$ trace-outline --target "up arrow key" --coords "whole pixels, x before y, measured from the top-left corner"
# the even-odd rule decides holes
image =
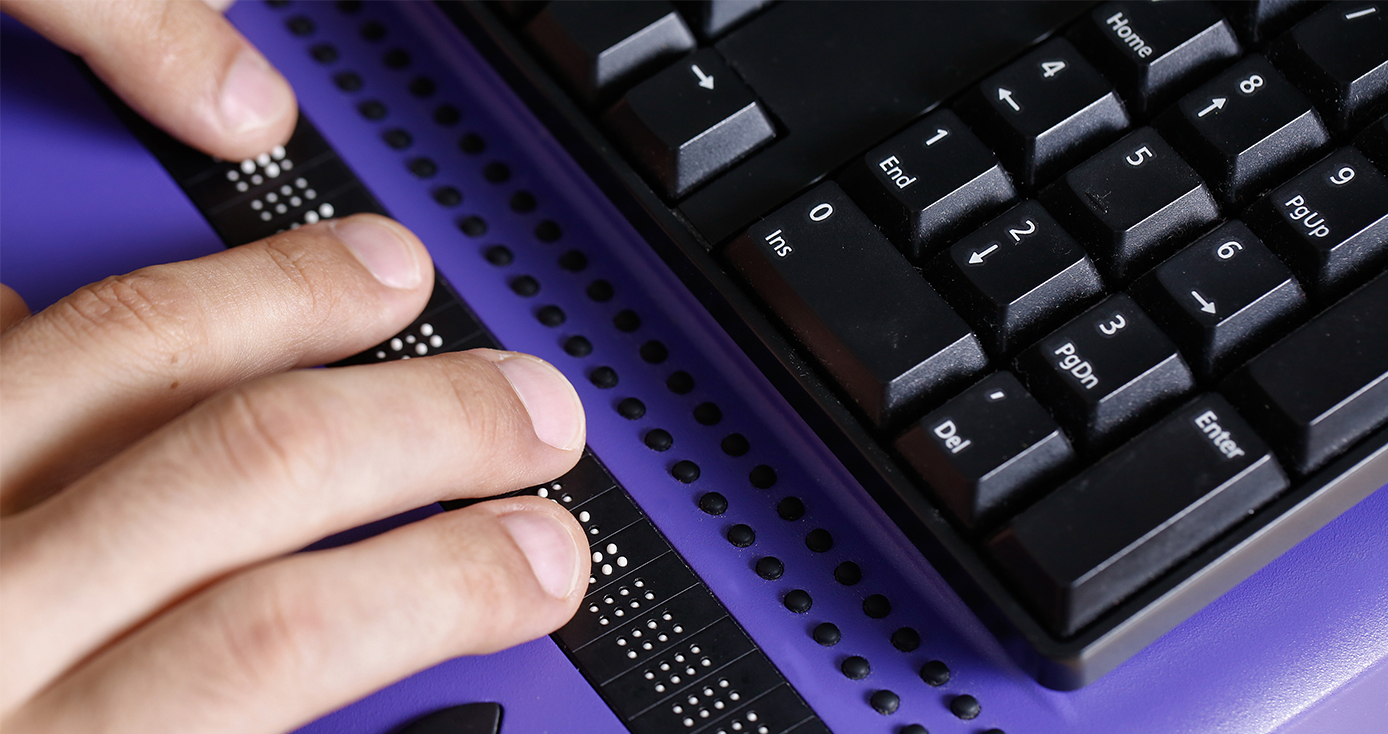
[[[714,88],[714,76],[705,74],[697,65],[691,65],[691,70],[699,79],[698,85],[706,89],[711,90]]]

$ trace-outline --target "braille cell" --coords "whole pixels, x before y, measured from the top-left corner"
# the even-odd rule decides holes
[[[691,392],[694,388],[694,381],[691,375],[684,371],[677,371],[668,377],[666,383],[668,389],[673,393],[682,395]]]
[[[401,150],[409,148],[413,142],[412,134],[401,128],[391,128],[382,133],[382,138],[390,148],[397,150]]]
[[[601,389],[610,389],[614,387],[618,384],[619,380],[617,372],[609,366],[599,366],[589,373],[589,378],[593,385]]]
[[[946,664],[937,660],[933,660],[924,664],[919,671],[919,675],[924,682],[933,687],[938,687],[944,685],[950,680],[951,674],[950,670]]]
[[[614,295],[614,289],[611,283],[602,279],[592,281],[586,290],[587,297],[596,302],[608,302]]]
[[[570,272],[579,272],[585,269],[588,264],[588,258],[584,253],[578,250],[569,250],[561,255],[558,261],[559,266],[563,269]]]
[[[302,37],[312,34],[315,29],[315,25],[312,20],[304,16],[294,16],[286,21],[286,26],[293,35]]]
[[[635,331],[640,328],[641,320],[637,313],[629,309],[624,309],[616,314],[613,319],[613,323],[615,328],[624,333],[630,333]]]
[[[350,93],[358,91],[363,87],[363,82],[361,78],[357,73],[350,71],[344,71],[336,74],[333,78],[334,84],[342,91]]]
[[[665,451],[672,447],[673,443],[673,437],[669,432],[663,429],[657,428],[649,431],[645,434],[644,441],[645,445],[655,451]]]
[[[786,593],[783,599],[784,606],[793,613],[802,614],[806,613],[811,609],[813,602],[812,598],[808,592],[800,589],[795,589]]]
[[[459,138],[458,146],[461,151],[468,154],[477,154],[483,152],[486,147],[485,140],[479,135],[475,133],[466,133]]]
[[[537,206],[537,201],[534,195],[530,191],[521,190],[514,193],[509,200],[509,206],[514,212],[521,213],[528,213],[534,211]]]
[[[841,662],[840,667],[841,672],[847,677],[852,680],[861,680],[867,677],[871,672],[871,667],[868,660],[860,656],[848,656]]]
[[[671,474],[679,481],[686,484],[692,483],[698,479],[700,475],[700,470],[697,464],[688,460],[682,460],[675,463],[671,468]]]
[[[525,297],[532,297],[540,292],[540,284],[536,279],[528,275],[521,275],[510,281],[510,287],[516,294]]]
[[[628,397],[620,400],[616,408],[619,415],[630,420],[636,420],[641,418],[645,415],[646,409],[643,402],[634,397]]]
[[[564,351],[571,356],[576,357],[585,357],[592,353],[593,347],[590,341],[586,338],[580,335],[574,335],[566,339],[563,345]]]
[[[372,20],[364,23],[360,28],[360,34],[363,39],[370,41],[378,41],[384,38],[387,34],[387,30],[384,25],[377,21]]]
[[[794,496],[789,496],[782,499],[777,505],[777,512],[778,516],[787,521],[795,521],[800,519],[804,516],[806,509],[802,500]]]
[[[430,77],[421,75],[413,78],[407,87],[410,94],[418,98],[426,98],[432,96],[436,90],[436,84]]]
[[[739,433],[732,433],[725,437],[720,444],[721,449],[727,456],[738,457],[745,455],[750,449],[750,445],[746,437]]]
[[[874,594],[869,596],[864,600],[863,607],[864,613],[868,616],[875,619],[880,619],[889,615],[891,611],[891,605],[889,600],[883,594]]]
[[[891,690],[882,689],[877,691],[872,694],[869,700],[870,705],[879,713],[885,715],[889,715],[895,713],[899,707],[900,703],[900,696]]]
[[[805,542],[807,548],[813,552],[820,553],[826,552],[832,548],[834,543],[833,538],[828,530],[822,528],[818,528],[811,531],[806,535]]]
[[[841,640],[841,632],[837,626],[832,623],[825,622],[816,626],[812,633],[813,639],[819,644],[827,647],[835,645]]]
[[[862,578],[862,570],[855,562],[849,561],[844,561],[835,567],[833,574],[836,581],[841,584],[847,586],[851,586],[860,582]]]
[[[761,489],[768,489],[775,485],[777,481],[777,474],[773,468],[767,465],[763,464],[753,468],[749,474],[749,481],[755,487]]]
[[[756,573],[762,578],[768,580],[775,580],[780,578],[784,573],[784,565],[781,560],[773,556],[765,556],[758,560],[755,567]]]
[[[418,157],[410,159],[407,163],[408,170],[417,177],[422,178],[429,178],[436,175],[438,169],[436,163],[427,157]]]
[[[447,104],[441,104],[434,109],[433,118],[436,123],[443,126],[451,126],[457,123],[461,118],[461,112],[454,106]]]
[[[698,505],[701,510],[707,514],[715,516],[723,514],[728,508],[728,501],[725,496],[717,492],[709,492],[702,495],[698,501]]]
[[[491,264],[500,267],[510,265],[514,259],[513,253],[508,248],[503,245],[494,245],[484,249],[484,258]],[[538,293],[538,282],[535,289]]]
[[[902,627],[895,631],[891,637],[891,642],[896,649],[907,653],[915,651],[921,645],[921,638],[919,633],[914,628],[908,627]]]
[[[706,402],[699,405],[694,409],[693,414],[696,421],[702,425],[709,426],[715,425],[722,421],[722,413],[720,408],[715,404],[711,402]]]
[[[739,523],[732,526],[727,530],[726,536],[729,542],[733,545],[740,548],[747,548],[755,542],[755,532],[749,525]]]
[[[566,320],[566,315],[560,307],[550,304],[541,307],[537,310],[536,315],[537,320],[544,325],[550,327],[556,327],[563,324]]]
[[[313,45],[310,49],[310,54],[313,59],[320,63],[327,64],[335,62],[339,57],[338,51],[334,45],[323,43]]]
[[[456,188],[451,186],[444,186],[435,189],[433,192],[433,197],[436,202],[445,207],[455,207],[462,203],[463,197],[462,193]]]
[[[537,224],[534,230],[535,237],[542,242],[551,243],[558,241],[562,236],[562,229],[557,223],[552,220],[544,220]]]
[[[971,720],[976,718],[981,712],[981,706],[976,698],[967,694],[954,697],[949,704],[951,712],[959,718],[965,720]]]
[[[664,362],[668,358],[669,354],[668,350],[663,343],[657,340],[652,340],[645,343],[640,347],[639,352],[642,360],[650,364],[659,364]]]
[[[506,164],[498,161],[494,161],[485,165],[482,171],[483,176],[489,183],[499,184],[508,181],[511,177],[511,170]]]
[[[485,220],[479,216],[475,215],[469,215],[459,220],[458,225],[459,229],[466,235],[472,237],[479,237],[485,234],[488,230],[488,226]]]
[[[388,112],[387,108],[383,103],[378,100],[368,100],[359,104],[357,109],[364,118],[375,121],[383,119],[387,116]]]
[[[398,70],[403,69],[409,66],[411,62],[411,58],[408,52],[400,48],[389,49],[383,56],[382,59],[383,64],[389,68]]]

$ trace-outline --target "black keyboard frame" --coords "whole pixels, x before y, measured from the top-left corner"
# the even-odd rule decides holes
[[[1022,668],[1044,686],[1064,691],[1083,687],[1125,661],[1388,482],[1388,426],[1377,429],[1320,470],[1292,482],[1288,490],[1204,548],[1070,637],[1057,637],[1033,618],[978,550],[920,490],[915,479],[883,447],[817,364],[803,356],[772,314],[759,305],[710,252],[717,243],[704,241],[660,196],[491,7],[479,0],[439,3],[453,21],[774,386],[995,635]],[[953,97],[931,109],[949,108]]]

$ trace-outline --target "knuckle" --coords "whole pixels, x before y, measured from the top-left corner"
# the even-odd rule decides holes
[[[282,581],[277,574],[267,574],[242,580],[228,591],[235,591],[215,607],[207,628],[211,637],[208,650],[217,650],[223,659],[219,668],[231,690],[250,691],[262,690],[267,686],[312,675],[320,670],[325,654],[325,644],[331,636],[330,613],[318,596],[298,586]]]
[[[227,468],[247,487],[264,489],[273,496],[287,497],[283,490],[310,490],[323,484],[337,462],[338,444],[335,421],[320,396],[305,387],[305,381],[293,378],[234,388],[225,393],[221,407],[214,412],[211,449],[219,454]]]
[[[111,277],[83,287],[59,303],[55,313],[65,323],[76,343],[84,343],[88,337],[117,332],[130,350],[145,357],[145,361],[179,363],[202,339],[200,328],[202,307],[194,290],[176,280],[141,271],[125,275]]]
[[[259,251],[282,276],[277,289],[281,298],[289,298],[294,304],[299,315],[309,317],[312,323],[308,328],[315,328],[322,325],[341,295],[334,286],[339,281],[331,275],[332,266],[321,253],[321,248],[315,247],[301,235],[295,233],[271,237],[261,242]]]
[[[470,438],[482,442],[488,448],[499,448],[514,441],[520,429],[528,430],[524,415],[525,409],[506,380],[493,365],[478,357],[465,354],[440,355],[449,358],[436,361],[457,404],[457,420]]]

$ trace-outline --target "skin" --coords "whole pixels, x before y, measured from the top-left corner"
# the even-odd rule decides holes
[[[293,553],[329,534],[444,498],[489,496],[552,479],[575,465],[584,445],[583,411],[575,391],[556,369],[531,356],[485,350],[334,370],[303,369],[358,353],[404,328],[428,300],[434,275],[426,249],[405,227],[380,217],[363,215],[307,227],[198,260],[152,267],[92,284],[32,316],[16,292],[0,286],[0,728],[6,732],[273,732],[289,730],[424,667],[458,655],[495,651],[552,632],[576,611],[590,570],[584,533],[569,513],[546,499],[522,498],[484,502],[333,550]],[[286,141],[297,111],[288,86],[211,5],[183,0],[107,0],[100,2],[7,2],[1,8],[83,58],[133,107],[187,143],[225,159],[242,159]]]

